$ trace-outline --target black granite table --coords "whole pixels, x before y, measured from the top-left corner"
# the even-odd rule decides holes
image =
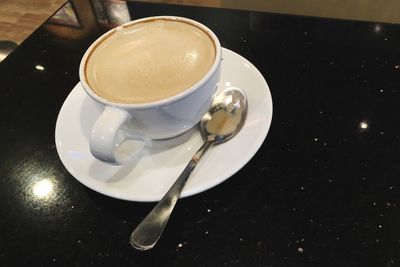
[[[324,19],[256,12],[172,5],[126,2],[73,1],[63,11],[40,27],[7,58],[0,65],[0,266],[330,266],[400,266],[400,25],[395,25]],[[103,32],[119,23],[153,15],[180,15],[200,21],[215,31],[223,45],[247,58],[261,71],[268,83],[273,97],[274,111],[272,123],[268,136],[259,151],[247,165],[227,181],[207,191],[180,201],[158,245],[152,251],[142,252],[131,249],[128,235],[155,204],[123,201],[104,196],[85,187],[69,174],[60,161],[55,148],[54,133],[56,118],[64,100],[78,81],[78,66],[85,49]],[[52,195],[44,198],[34,192],[34,185],[45,179],[52,181]]]

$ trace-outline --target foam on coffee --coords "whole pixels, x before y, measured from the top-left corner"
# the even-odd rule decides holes
[[[203,78],[213,65],[216,55],[215,46],[210,36],[201,29],[187,22],[164,19],[157,19],[137,23],[117,30],[107,37],[105,41],[100,42],[90,55],[86,63],[85,70],[86,79],[91,88],[100,96],[112,102],[125,103],[148,103],[168,98],[181,92],[191,87]]]

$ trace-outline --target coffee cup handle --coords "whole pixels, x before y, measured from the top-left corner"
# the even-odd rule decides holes
[[[140,134],[132,134],[120,128],[131,119],[131,115],[127,111],[114,107],[106,106],[103,112],[94,124],[89,138],[89,142],[91,153],[98,159],[105,162],[118,165],[125,164],[135,157],[146,145],[150,140]]]

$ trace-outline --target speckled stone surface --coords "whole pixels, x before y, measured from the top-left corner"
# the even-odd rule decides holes
[[[244,168],[224,183],[203,193],[179,201],[164,234],[155,248],[147,252],[134,251],[129,244],[129,234],[155,204],[120,201],[101,195],[83,186],[70,175],[59,160],[54,143],[55,122],[63,101],[78,81],[78,66],[84,51],[110,25],[101,20],[90,31],[85,30],[86,20],[80,17],[80,29],[86,32],[79,38],[67,38],[62,31],[50,31],[48,25],[43,25],[0,64],[0,112],[1,116],[0,153],[0,266],[285,266],[400,266],[400,40],[400,25],[333,20],[234,10],[128,2],[117,11],[134,19],[155,15],[180,15],[200,21],[215,31],[223,46],[243,55],[260,70],[269,84],[274,104],[274,113],[270,131],[260,150]],[[78,10],[82,14],[94,10]]]

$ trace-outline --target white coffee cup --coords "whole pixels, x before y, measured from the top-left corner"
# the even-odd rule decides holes
[[[93,126],[89,139],[91,153],[98,159],[107,163],[120,165],[130,161],[147,145],[154,139],[164,139],[174,137],[181,134],[195,126],[209,109],[220,78],[221,58],[221,46],[217,37],[210,29],[198,22],[186,18],[171,16],[157,16],[136,20],[123,25],[109,31],[96,40],[88,49],[82,59],[79,71],[80,81],[88,96],[104,106],[104,110]],[[164,98],[142,103],[127,103],[110,99],[100,95],[88,80],[87,69],[89,58],[95,53],[102,53],[95,50],[101,49],[111,43],[110,36],[131,27],[140,27],[149,23],[164,21],[180,23],[185,23],[202,31],[209,37],[212,43],[215,55],[210,67],[204,75],[192,85],[177,93]],[[96,75],[89,74],[96,78]]]

